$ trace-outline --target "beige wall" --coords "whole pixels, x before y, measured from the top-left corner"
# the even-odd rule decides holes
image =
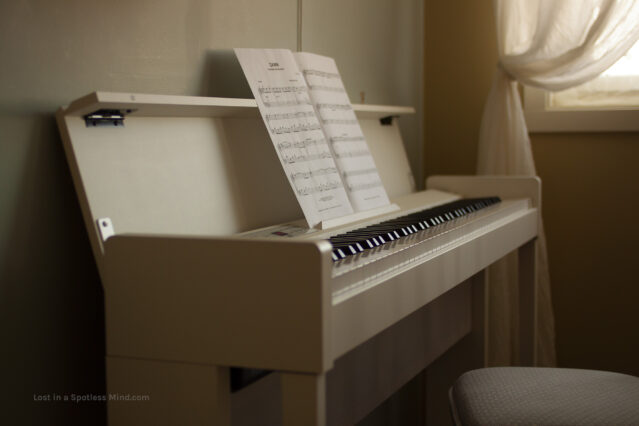
[[[483,106],[490,87],[494,66],[497,62],[493,18],[488,0],[466,2],[427,0],[425,6],[424,106],[424,168],[426,175],[441,174],[472,174],[475,170],[477,148],[476,143]]]
[[[316,0],[311,2],[304,2],[303,12],[302,50],[328,55],[335,58],[352,102],[360,103],[362,91],[365,97],[365,103],[374,104],[405,105],[416,107],[416,116],[404,116],[399,122],[412,170],[418,186],[424,186],[420,160],[422,156],[422,135],[421,124],[423,92],[422,88],[423,28],[423,5],[421,0],[396,1],[388,0]]]
[[[562,366],[605,369],[639,375],[639,281],[636,268],[639,257],[639,232],[637,186],[639,182],[639,133],[606,133],[538,134],[532,136],[534,154],[539,174],[543,181],[543,197],[556,321],[558,361]]]
[[[107,2],[25,0],[17,2],[0,1],[0,240],[0,361],[3,367],[2,419],[11,424],[100,424],[104,422],[104,405],[33,402],[33,394],[104,393],[104,343],[102,294],[53,116],[58,107],[94,90],[191,95],[222,96],[232,92],[218,83],[228,77],[218,63],[219,50],[237,47],[271,47],[296,48],[298,37],[297,0],[249,1],[245,0],[133,1],[118,0]],[[367,102],[420,106],[422,56],[422,6],[419,0],[404,1],[397,6],[390,0],[330,2],[307,0],[303,2],[302,41],[303,48],[336,57],[352,97],[365,90]],[[416,169],[420,166],[420,118],[403,123]]]
[[[639,288],[635,268],[639,253],[636,242],[639,238],[639,223],[636,212],[638,206],[636,185],[639,180],[639,169],[636,165],[639,154],[639,133],[568,133],[564,134],[533,134],[531,138],[537,170],[543,181],[543,213],[547,234],[552,287],[556,320],[558,360],[561,366],[615,370],[639,375]],[[444,2],[428,0],[425,7],[425,46],[424,165],[426,175],[449,173],[475,173],[476,147],[483,104],[491,84],[492,74],[497,61],[495,35],[491,1],[465,2]]]

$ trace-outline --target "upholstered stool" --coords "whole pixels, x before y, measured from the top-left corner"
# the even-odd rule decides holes
[[[455,383],[449,393],[453,418],[456,424],[465,426],[478,425],[633,425],[639,425],[639,378],[623,374],[602,371],[549,368],[504,367],[479,369],[465,373]]]

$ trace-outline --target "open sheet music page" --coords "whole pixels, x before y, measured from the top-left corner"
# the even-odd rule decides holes
[[[355,211],[363,211],[383,206],[389,205],[389,200],[373,159],[346,92],[335,62],[332,58],[309,53],[299,52],[293,54],[304,76],[309,89],[311,100],[315,107],[339,169],[350,200]]]
[[[300,71],[290,50],[282,49],[234,49],[248,81],[278,156],[308,223],[309,227],[314,227],[322,221],[354,213],[329,146],[309,96],[308,87]]]

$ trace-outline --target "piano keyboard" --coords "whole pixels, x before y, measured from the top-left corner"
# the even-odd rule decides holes
[[[397,220],[401,227],[405,220],[412,221],[415,217],[428,216],[435,213],[442,218],[437,226],[429,223],[429,228],[406,235],[371,249],[360,251],[333,262],[332,275],[332,292],[333,304],[340,303],[388,279],[485,233],[500,225],[527,212],[530,207],[529,200],[525,199],[497,201],[495,197],[487,199],[481,199],[485,205],[480,208],[474,206],[479,200],[459,200],[422,211],[413,216],[413,213],[387,221],[392,223]],[[455,209],[467,202],[473,205],[474,211],[466,205],[465,214],[452,218],[449,213],[447,220],[441,221],[452,205]],[[357,240],[361,246],[361,240]]]
[[[335,262],[363,252],[406,237],[459,218],[488,207],[502,201],[497,197],[486,197],[484,198],[462,199],[442,205],[384,221],[380,223],[357,229],[333,236],[328,239],[333,247],[332,257]]]

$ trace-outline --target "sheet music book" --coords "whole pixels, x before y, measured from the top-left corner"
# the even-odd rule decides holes
[[[309,226],[314,227],[321,222],[359,212],[389,205],[389,200],[369,149],[345,90],[334,59],[308,53],[294,53],[286,49],[234,49],[254,95],[261,114],[285,173],[302,209]]]

